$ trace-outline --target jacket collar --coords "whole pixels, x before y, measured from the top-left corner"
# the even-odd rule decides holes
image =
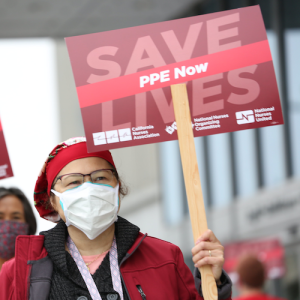
[[[70,255],[65,249],[65,243],[68,236],[68,232],[67,227],[63,221],[61,220],[54,228],[48,231],[42,232],[40,234],[45,236],[44,245],[53,263],[55,269],[62,273],[69,278],[75,283],[83,287],[86,287],[84,281],[74,261]],[[139,228],[118,215],[118,220],[115,224],[115,233],[117,244],[119,265],[135,243],[139,236]],[[94,279],[97,285],[102,281],[101,277],[106,276],[104,277],[110,276],[109,256],[107,255],[98,269],[93,276]]]
[[[139,236],[139,234],[140,228],[134,225],[125,219],[119,216],[116,225],[115,233],[116,237],[118,252],[118,257],[119,265],[121,264],[120,263],[127,253],[135,243]]]

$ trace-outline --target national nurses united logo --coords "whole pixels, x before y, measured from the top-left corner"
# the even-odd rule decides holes
[[[255,121],[254,113],[253,110],[246,110],[248,111],[244,111],[236,112],[236,116],[237,124],[241,125],[243,124],[254,123]]]
[[[101,145],[105,144],[114,143],[133,140],[132,139],[131,130],[130,128],[126,128],[124,129],[114,130],[110,131],[93,133],[94,146],[95,145]]]

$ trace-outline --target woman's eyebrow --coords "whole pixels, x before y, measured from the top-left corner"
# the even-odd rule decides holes
[[[22,215],[22,213],[20,212],[12,212],[11,215]]]

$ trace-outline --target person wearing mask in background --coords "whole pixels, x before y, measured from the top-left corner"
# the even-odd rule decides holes
[[[15,255],[15,240],[18,235],[34,235],[36,231],[36,220],[32,209],[30,204],[28,200],[24,194],[20,189],[16,188],[8,188],[0,187],[0,271],[4,262],[14,257]]]
[[[238,288],[240,292],[240,296],[233,300],[286,300],[284,299],[265,294],[263,290],[266,274],[265,276],[265,271],[263,263],[254,255],[250,254],[246,254],[239,259],[236,269],[238,276]]]
[[[195,282],[191,272],[184,262],[182,253],[178,247],[170,243],[142,234],[137,226],[117,215],[120,208],[120,197],[126,195],[126,189],[120,179],[111,154],[108,150],[88,154],[85,139],[79,137],[68,140],[56,146],[49,155],[37,180],[34,195],[35,205],[41,217],[57,223],[56,227],[35,237],[18,237],[16,247],[22,248],[22,252],[12,260],[4,264],[0,276],[1,283],[0,300],[20,299],[81,300],[95,299],[116,300],[160,300],[164,299],[181,300],[202,300],[200,274],[197,268]],[[218,286],[219,299],[231,299],[231,281],[222,269],[224,261],[223,247],[211,231],[206,231],[199,239],[192,251],[195,266],[211,265],[214,277]]]

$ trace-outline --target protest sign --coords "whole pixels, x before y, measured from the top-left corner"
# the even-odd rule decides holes
[[[0,180],[5,178],[12,177],[13,175],[13,173],[9,157],[5,141],[2,125],[0,119]]]
[[[178,138],[170,89],[171,85],[186,82],[192,118],[194,137],[281,124],[283,120],[273,64],[266,33],[259,6],[244,8],[141,26],[66,38],[86,134],[89,152],[174,140]]]

